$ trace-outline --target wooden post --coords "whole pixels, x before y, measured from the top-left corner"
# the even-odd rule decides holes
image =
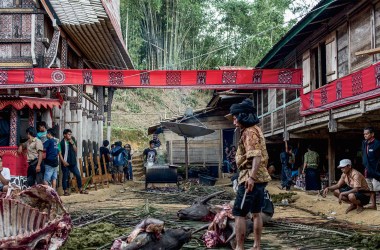
[[[101,183],[102,188],[104,189],[104,182],[102,170],[100,162],[100,158],[101,157],[97,156],[97,160],[99,172]]]
[[[91,171],[92,178],[92,182],[94,185],[96,191],[97,189],[97,179],[96,177],[94,165],[93,158],[92,154],[90,152],[90,156],[88,157],[91,165],[91,167],[92,173]]]
[[[223,149],[223,132],[221,128],[219,131],[219,151],[218,149],[219,154],[217,155],[219,155],[218,160],[219,158],[218,169],[218,176],[219,178],[223,177],[224,179],[224,173],[222,176],[223,170],[222,172]]]
[[[186,180],[188,180],[188,166],[189,162],[188,155],[188,139],[187,137],[183,137],[185,138],[185,166],[186,176]]]
[[[83,176],[83,168],[82,164],[83,164],[82,158],[79,158],[79,167],[81,179]]]
[[[331,133],[329,133],[328,142],[328,165],[329,181],[329,185],[331,185],[333,181],[335,181],[335,159],[335,140],[336,142],[335,134]]]
[[[112,175],[110,174],[108,174],[107,166],[106,164],[105,157],[103,154],[102,159],[105,171],[105,173],[107,180],[107,187],[109,187],[109,183],[112,179]]]

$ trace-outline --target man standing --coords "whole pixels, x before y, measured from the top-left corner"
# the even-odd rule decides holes
[[[289,144],[289,147],[286,140],[285,142],[285,151],[283,151],[280,155],[280,159],[282,167],[281,182],[281,189],[286,188],[287,191],[289,191],[292,184],[292,166],[294,163],[294,155],[292,152],[292,148]]]
[[[72,132],[70,129],[66,129],[62,132],[64,137],[61,141],[58,146],[59,153],[59,157],[61,164],[63,176],[62,179],[62,184],[64,191],[64,195],[67,196],[71,194],[68,191],[69,181],[69,177],[71,171],[77,179],[77,185],[79,189],[81,194],[87,194],[88,192],[82,189],[82,182],[78,167],[77,166],[77,148],[75,138],[72,137]]]
[[[319,163],[319,154],[315,151],[313,146],[309,145],[307,149],[309,151],[305,153],[304,158],[304,165],[302,173],[305,174],[305,189],[308,190],[319,190],[321,189],[320,180],[319,169],[318,171]]]
[[[37,132],[34,127],[27,127],[26,131],[28,139],[25,143],[23,143],[19,146],[18,153],[22,153],[25,148],[27,151],[27,159],[28,163],[27,176],[27,183],[29,187],[36,184],[44,184],[43,180],[44,172],[42,161],[43,155],[43,145],[40,139],[36,138]]]
[[[2,163],[2,159],[0,156],[0,193],[3,192],[7,192],[8,190],[8,186],[11,179],[10,172],[9,168],[4,168]]]
[[[46,135],[47,139],[43,144],[46,151],[46,157],[44,161],[45,169],[44,180],[45,184],[51,183],[52,189],[56,189],[57,172],[58,164],[58,141],[59,140],[54,137],[54,130],[50,128],[49,130],[48,128]]]
[[[157,151],[154,149],[155,143],[152,139],[149,143],[149,148],[147,148],[143,151],[144,163],[145,167],[149,167],[153,166],[154,162],[155,164],[157,160]]]
[[[235,126],[241,129],[241,134],[236,155],[236,163],[237,167],[240,171],[238,181],[238,189],[233,210],[233,214],[236,219],[236,223],[235,227],[237,238],[237,245],[236,250],[244,250],[244,241],[246,234],[246,216],[250,211],[253,215],[254,229],[254,242],[253,249],[260,249],[262,228],[263,224],[260,213],[264,204],[264,190],[267,184],[271,179],[266,167],[268,162],[268,155],[263,134],[259,126],[256,126],[259,122],[256,109],[250,99],[246,99],[241,103],[232,105],[230,109],[230,114],[225,117],[232,119]]]
[[[43,144],[48,138],[47,137],[47,127],[46,122],[42,121],[37,123],[37,128],[38,132],[37,134],[37,138],[41,140]]]
[[[358,214],[363,211],[363,206],[369,203],[370,198],[368,193],[369,189],[368,185],[364,177],[361,173],[354,169],[352,169],[352,165],[351,160],[347,159],[342,159],[338,167],[343,171],[340,179],[337,184],[327,187],[323,190],[323,196],[324,198],[329,191],[334,191],[334,195],[339,199],[339,205],[343,201],[348,203],[351,205],[346,209],[346,214],[355,209],[356,209]]]
[[[371,204],[368,208],[377,210],[376,199],[376,192],[380,191],[380,140],[375,139],[375,135],[373,127],[368,127],[364,129],[364,140],[362,144],[362,158],[363,164],[365,168],[365,175],[369,188],[371,192],[370,198]]]
[[[111,150],[111,154],[113,159],[113,165],[115,173],[115,177],[114,181],[117,183],[123,183],[124,177],[123,179],[124,173],[124,165],[125,165],[127,161],[126,162],[127,151],[122,147],[122,143],[121,141],[117,141],[116,143],[115,141],[115,147]]]

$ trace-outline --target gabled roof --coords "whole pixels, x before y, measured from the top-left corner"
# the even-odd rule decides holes
[[[357,2],[359,0],[321,0],[312,10],[295,25],[289,30],[285,36],[281,38],[281,40],[275,44],[272,48],[261,60],[256,66],[256,68],[273,68],[297,47],[301,43],[306,39],[317,29],[325,24],[345,7],[350,4]]]
[[[98,68],[111,69],[133,69],[134,67],[124,43],[119,22],[118,15],[109,3],[103,0],[45,0],[48,4],[49,8],[53,15],[57,20],[57,24],[64,30],[81,50],[89,61]]]

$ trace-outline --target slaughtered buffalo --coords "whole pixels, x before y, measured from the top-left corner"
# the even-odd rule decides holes
[[[125,242],[121,239],[117,239],[112,246],[111,250],[138,250],[136,249],[147,250],[155,249],[160,250],[177,250],[181,249],[184,244],[190,241],[191,237],[191,232],[188,230],[180,228],[170,229],[164,229],[164,222],[157,219],[152,218],[148,218],[139,223],[127,238]]]
[[[213,206],[207,203],[208,201],[225,191],[220,191],[215,193],[214,193],[204,197],[196,199],[190,207],[183,209],[179,210],[177,213],[178,218],[181,220],[206,221],[211,221],[215,215],[217,209]],[[261,214],[264,224],[268,222],[272,217],[274,213],[274,207],[269,194],[267,190],[265,191],[264,207]]]
[[[0,198],[0,249],[59,249],[67,239],[72,227],[70,216],[62,204],[61,200],[55,190],[45,185],[36,185],[19,193],[13,194],[9,194],[4,198]]]

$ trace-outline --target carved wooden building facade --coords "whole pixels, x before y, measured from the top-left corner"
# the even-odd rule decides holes
[[[111,107],[113,90],[104,87],[82,86],[66,86],[46,88],[36,85],[29,89],[7,88],[1,88],[1,82],[6,80],[6,71],[10,69],[23,69],[28,76],[24,78],[33,82],[34,76],[32,71],[24,70],[30,68],[56,68],[51,77],[57,85],[65,77],[58,69],[131,69],[133,66],[123,41],[120,26],[119,1],[101,0],[66,1],[50,0],[1,0],[0,5],[0,108],[1,122],[9,127],[1,136],[6,138],[0,148],[0,155],[5,155],[4,160],[11,168],[11,174],[15,176],[24,174],[12,170],[12,166],[17,163],[12,156],[16,157],[16,146],[25,139],[25,129],[29,126],[36,126],[36,122],[41,121],[47,122],[48,127],[59,125],[59,135],[61,139],[63,129],[70,128],[78,142],[79,152],[86,151],[98,146],[103,139],[103,122],[111,123]]]

